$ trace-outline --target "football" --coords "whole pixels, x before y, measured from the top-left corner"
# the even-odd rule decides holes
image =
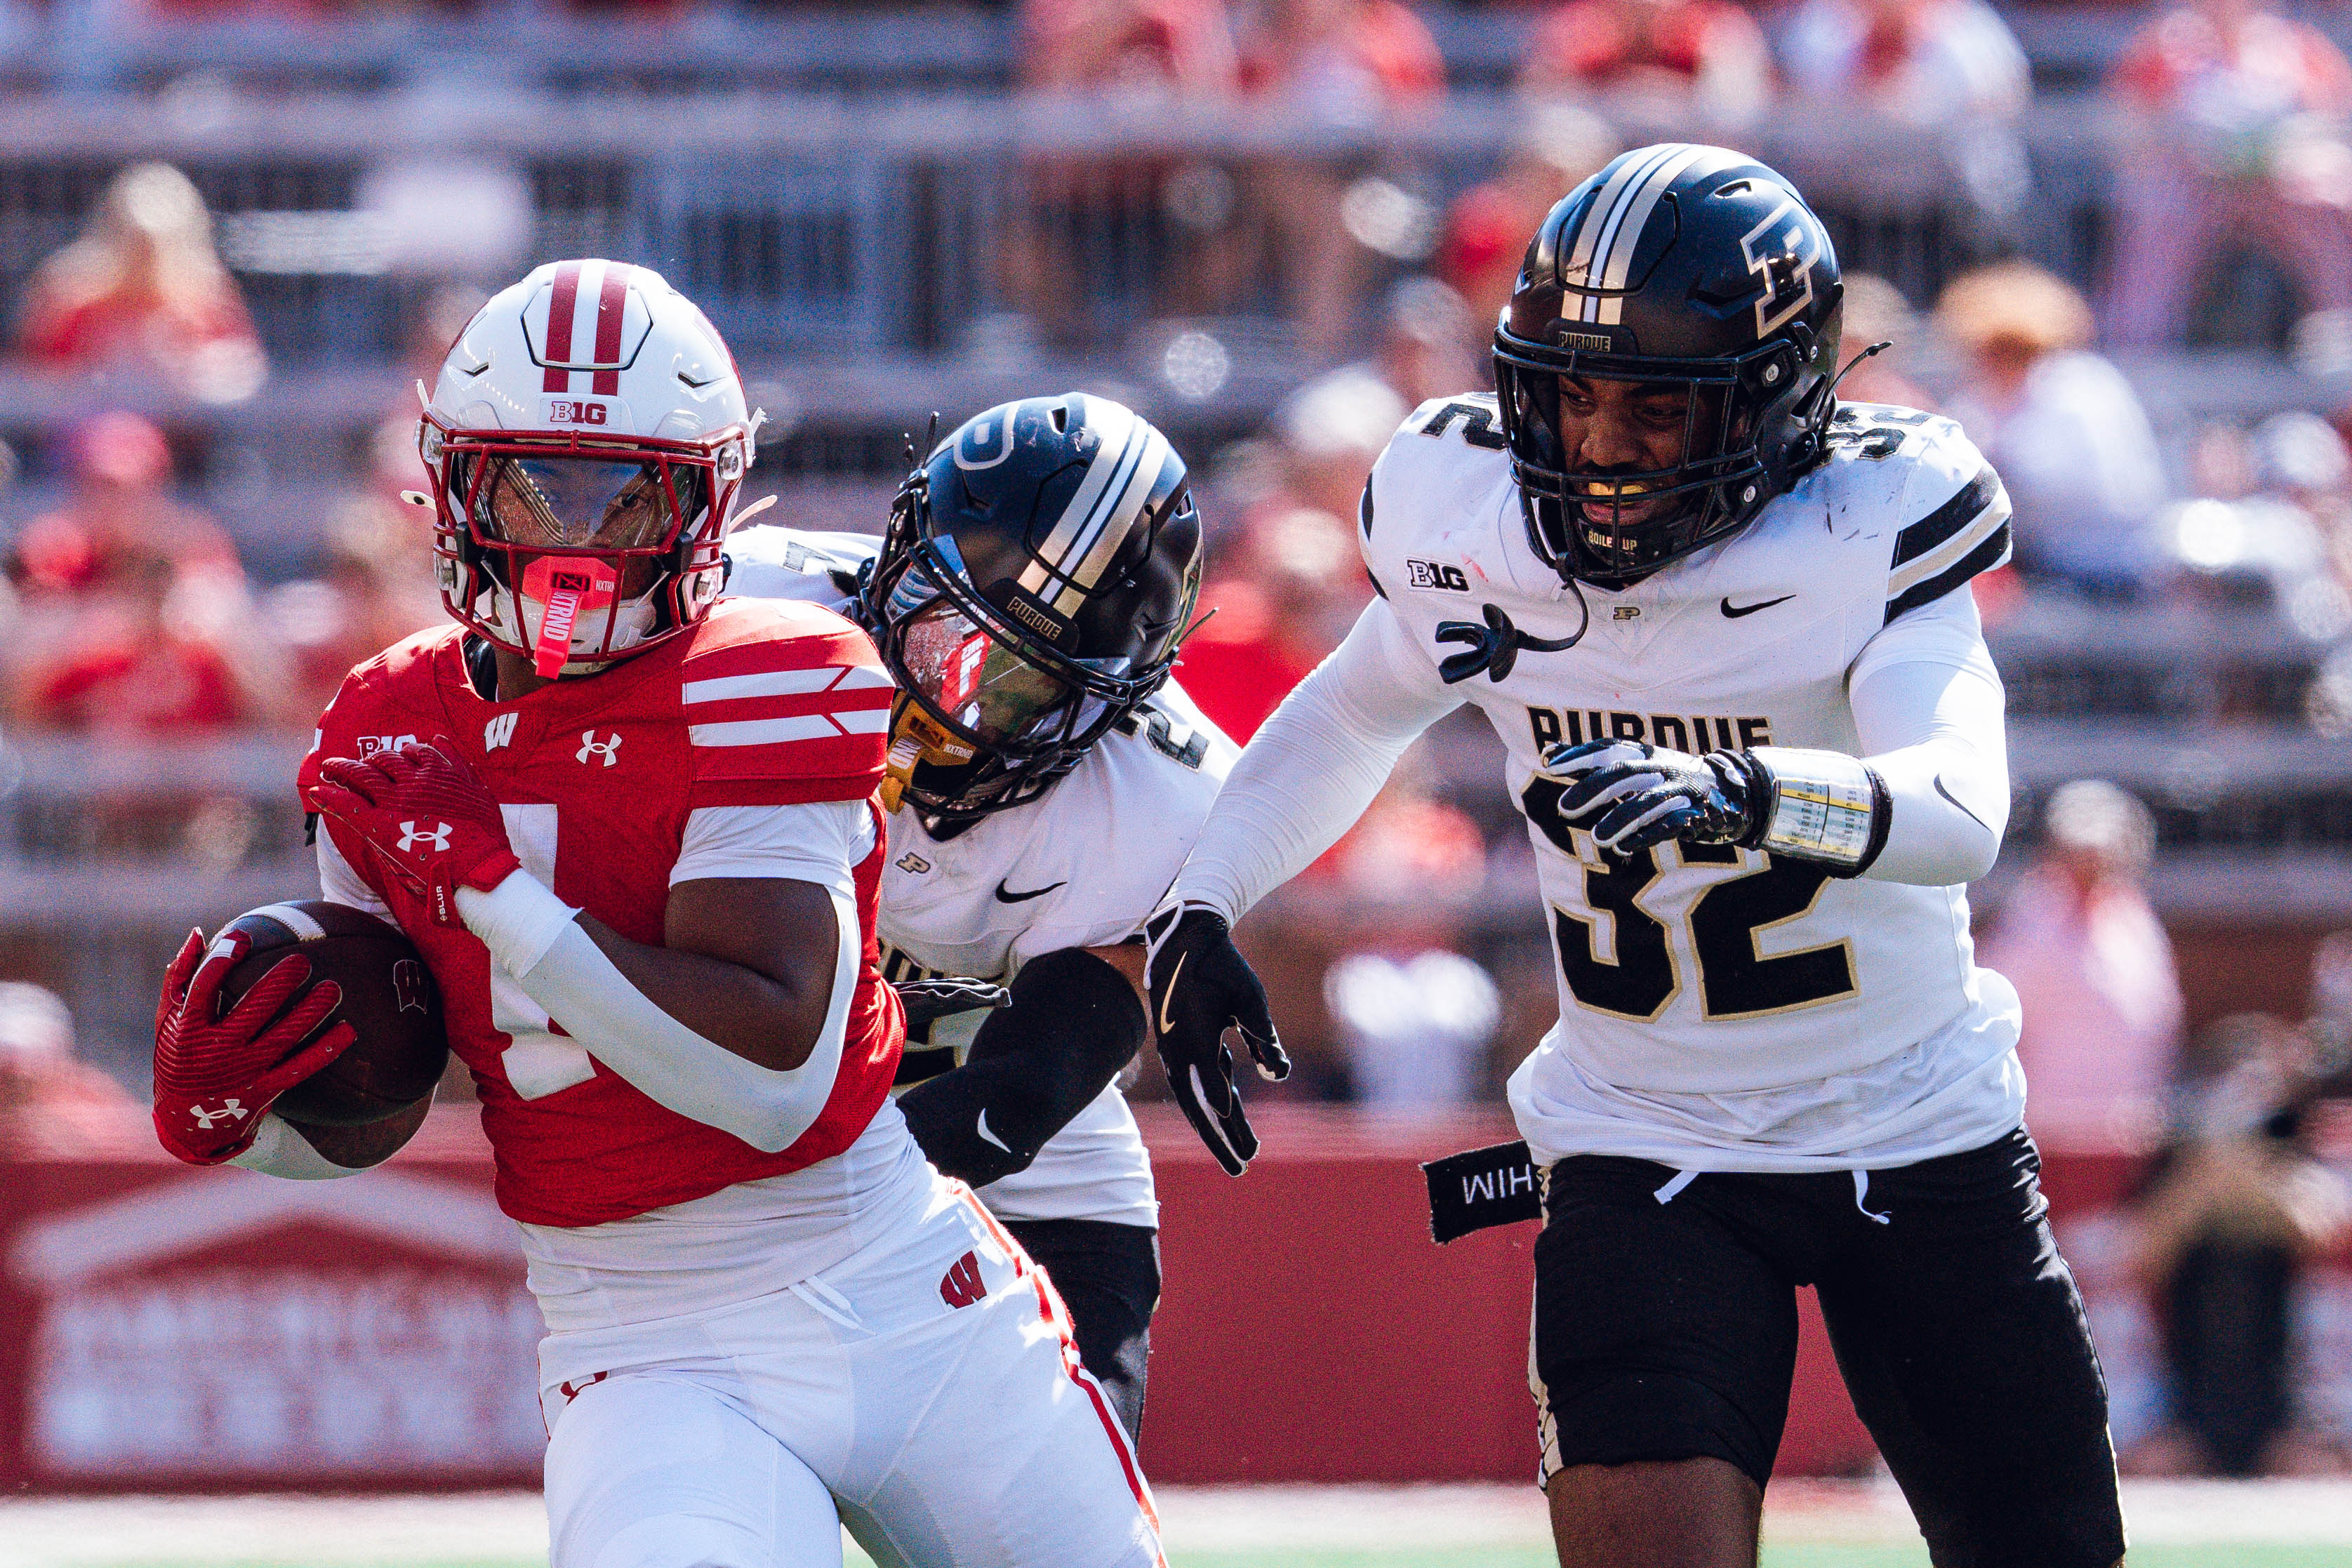
[[[441,1005],[432,976],[415,948],[396,926],[364,912],[320,900],[271,904],[237,917],[214,939],[242,932],[252,945],[222,984],[219,1005],[224,1013],[266,974],[297,950],[311,963],[310,985],[331,979],[341,988],[341,999],[317,1033],[347,1020],[356,1031],[356,1041],[326,1068],[286,1091],[272,1107],[287,1120],[320,1126],[357,1126],[377,1122],[414,1105],[430,1093],[445,1068],[448,1052]]]

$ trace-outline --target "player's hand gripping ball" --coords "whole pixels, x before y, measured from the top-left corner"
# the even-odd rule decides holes
[[[1263,1077],[1273,1082],[1287,1079],[1291,1065],[1278,1040],[1263,985],[1231,940],[1224,917],[1197,906],[1171,907],[1155,913],[1145,929],[1149,946],[1147,990],[1156,1043],[1173,1097],[1202,1141],[1230,1176],[1240,1176],[1260,1146],[1247,1119],[1233,1076],[1234,1054],[1223,1039],[1228,1027],[1238,1032]]]
[[[1544,773],[1565,785],[1558,808],[1562,820],[1589,829],[1601,848],[1622,856],[1633,855],[1669,839],[1714,844],[1739,843],[1753,826],[1753,789],[1737,757],[1719,752],[1702,757],[1621,738],[1554,747],[1544,754]]]
[[[263,1112],[288,1089],[328,1066],[357,1039],[351,1024],[341,1022],[305,1044],[341,1000],[340,987],[325,981],[294,1000],[312,973],[310,961],[299,955],[278,962],[224,1014],[218,1007],[222,984],[245,956],[251,940],[242,932],[229,932],[208,949],[200,931],[193,931],[167,971],[157,1010],[153,1065],[153,1121],[160,1140],[175,1156],[191,1164],[217,1164],[249,1147]]]
[[[441,925],[462,926],[454,894],[460,886],[488,892],[519,867],[497,802],[449,740],[441,737],[435,744],[413,742],[363,760],[332,759],[324,762],[307,804],[362,838],[389,875],[424,899],[431,920]]]

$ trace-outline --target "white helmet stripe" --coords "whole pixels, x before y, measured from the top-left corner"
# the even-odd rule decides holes
[[[1589,286],[1596,247],[1610,217],[1643,165],[1630,157],[1624,161],[1585,212],[1570,256],[1562,269],[1563,282],[1583,276],[1583,286]],[[1588,298],[1581,302],[1580,319],[1591,320],[1592,301]]]
[[[1639,225],[1629,227],[1626,220],[1644,192],[1654,190],[1659,171],[1683,150],[1681,144],[1668,144],[1653,152],[1637,168],[1633,178],[1619,192],[1616,200],[1603,220],[1590,268],[1585,276],[1584,288],[1600,290],[1613,259],[1621,251],[1629,251],[1639,243]],[[1607,303],[1596,294],[1588,294],[1582,301],[1581,319],[1596,322],[1606,320]]]
[[[1069,575],[1071,582],[1057,599],[1055,608],[1066,614],[1076,612],[1086,590],[1095,587],[1127,542],[1134,527],[1147,512],[1171,452],[1162,433],[1139,421],[1144,436],[1136,461],[1123,490],[1109,510],[1090,547]]]
[[[1130,410],[1108,400],[1087,398],[1082,405],[1083,423],[1098,435],[1095,455],[1076,492],[1018,581],[1021,588],[1033,595],[1043,595],[1051,582],[1077,576],[1066,563],[1076,560],[1083,566],[1108,526],[1119,517],[1152,437],[1158,434]],[[1066,584],[1054,595],[1056,608],[1067,608],[1070,596]],[[1134,518],[1129,508],[1118,531],[1121,542]]]
[[[1660,164],[1628,203],[1625,216],[1596,281],[1599,287],[1613,290],[1623,290],[1646,224],[1667,188],[1703,161],[1712,158],[1719,167],[1733,162],[1718,149],[1696,145],[1675,147],[1675,155]],[[1622,321],[1623,300],[1621,293],[1601,299],[1599,319],[1604,324],[1619,324]]]

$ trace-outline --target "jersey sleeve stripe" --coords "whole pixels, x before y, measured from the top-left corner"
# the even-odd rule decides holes
[[[1907,611],[1929,604],[1977,576],[2003,563],[2010,556],[2011,544],[2011,531],[2003,508],[2003,519],[1992,533],[1981,541],[1960,560],[1937,575],[1914,584],[1889,601],[1885,618],[1888,623]]]
[[[810,668],[764,671],[687,681],[681,687],[681,700],[687,705],[755,697],[803,695],[824,691],[844,691],[887,689],[891,683],[885,671],[868,667],[822,666]]]
[[[692,653],[681,666],[682,686],[739,675],[770,673],[802,669],[879,668],[870,643],[849,624],[814,605],[779,603],[777,608],[824,617],[834,625],[822,634],[761,637]]]
[[[1997,493],[1993,502],[1946,540],[1891,573],[1888,589],[1889,598],[1898,598],[1917,585],[1942,575],[1953,563],[1975,552],[1983,542],[2008,526],[2011,510],[2005,493]]]
[[[1898,534],[1891,566],[1898,569],[1963,532],[1998,501],[2006,516],[2006,494],[1995,471],[1987,465],[1969,482],[1929,514],[1904,527]]]
[[[887,731],[890,717],[886,710],[876,710],[693,724],[688,726],[689,742],[696,747],[739,747],[816,740],[830,740],[851,734],[880,734]]]

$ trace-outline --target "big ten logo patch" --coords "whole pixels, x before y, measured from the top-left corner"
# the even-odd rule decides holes
[[[1423,589],[1433,589],[1465,593],[1469,591],[1470,585],[1466,574],[1458,566],[1418,559],[1409,558],[1406,563],[1410,587]]]
[[[940,1294],[949,1306],[959,1309],[971,1305],[982,1299],[985,1289],[976,1252],[968,1250],[947,1271],[940,1284]]]
[[[1538,754],[1554,746],[1604,740],[1633,740],[1694,754],[1712,750],[1738,750],[1774,743],[1768,716],[1691,715],[1549,708],[1531,704],[1528,710],[1533,741]]]
[[[360,758],[365,759],[385,752],[396,753],[403,746],[418,742],[418,737],[414,734],[396,735],[362,735],[355,738]]]
[[[609,420],[609,405],[594,400],[550,399],[545,402],[546,422],[554,425],[604,426]]]

